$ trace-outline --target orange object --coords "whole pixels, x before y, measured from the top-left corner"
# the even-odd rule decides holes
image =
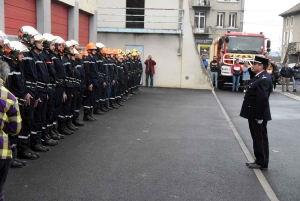
[[[96,50],[97,48],[95,43],[88,43],[86,46],[86,50],[91,50],[92,49]]]
[[[84,51],[80,54],[82,54],[82,56],[88,56],[88,52],[86,51]]]

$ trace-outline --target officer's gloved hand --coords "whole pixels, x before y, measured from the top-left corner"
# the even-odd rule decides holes
[[[257,120],[256,118],[257,123],[260,124],[264,121],[262,120]]]

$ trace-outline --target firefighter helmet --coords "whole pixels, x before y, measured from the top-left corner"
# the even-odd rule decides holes
[[[75,45],[73,46],[77,47],[79,46],[79,43],[75,40],[71,39],[73,40],[69,40]]]
[[[133,53],[134,52],[138,52],[138,50],[137,49],[133,49],[132,52]]]
[[[137,56],[137,52],[133,52],[132,55],[133,56],[135,56],[133,57]]]
[[[131,54],[131,51],[129,50],[124,51],[126,52],[126,55]]]
[[[23,26],[19,29],[18,34],[18,40],[23,43],[30,44],[31,44],[31,38],[40,33],[34,28],[30,26]]]
[[[43,44],[43,48],[47,50],[50,50],[50,43],[55,41],[56,38],[51,34],[49,33],[44,33],[43,35],[44,39]]]
[[[7,39],[7,35],[2,31],[0,29],[0,40],[5,41],[3,40]]]
[[[66,41],[64,51],[64,53],[69,54],[73,56],[74,56],[74,47],[73,49],[74,43],[70,41]]]
[[[86,51],[84,51],[80,54],[82,54],[82,56],[88,56],[88,52]]]
[[[5,49],[5,57],[9,58],[9,59],[17,61],[18,59],[19,54],[22,53],[30,51],[28,49],[25,45],[18,41],[10,41],[10,42],[6,44]]]
[[[96,43],[96,47],[100,49],[105,48],[103,47],[107,47],[103,44],[101,43]]]
[[[63,52],[65,44],[66,43],[64,39],[63,39],[59,36],[54,36],[55,38],[54,43],[55,41],[55,51]]]
[[[86,50],[96,50],[97,48],[95,43],[88,43],[86,46]]]

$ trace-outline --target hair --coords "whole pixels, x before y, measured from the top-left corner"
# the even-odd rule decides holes
[[[7,77],[10,72],[10,68],[9,68],[8,64],[2,61],[0,61],[0,78],[5,79]]]
[[[260,64],[263,65],[263,69],[266,70],[268,68],[268,64]]]

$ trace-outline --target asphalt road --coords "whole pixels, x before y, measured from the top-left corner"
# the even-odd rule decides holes
[[[60,142],[58,146],[51,148],[50,152],[41,154],[41,158],[35,161],[28,161],[28,166],[20,169],[11,169],[5,187],[5,194],[8,201],[33,201],[108,200],[159,200],[166,201],[181,200],[238,201],[269,200],[254,172],[245,166],[246,159],[211,91],[155,88],[142,88],[142,93],[127,102],[125,106],[99,117],[97,122],[87,123],[85,127]],[[300,117],[298,102],[276,92],[271,98],[272,115],[274,120],[269,123],[270,143],[270,163],[269,170],[264,173],[278,197],[282,200],[296,200],[300,197],[299,162],[299,139],[297,122]],[[217,91],[218,96],[249,149],[252,147],[247,122],[238,116],[243,97],[242,93],[234,93],[227,91]]]
[[[300,165],[300,157],[299,159],[300,151],[299,147],[300,141],[299,129],[300,113],[300,102],[290,98],[280,93],[275,92],[270,95],[270,102],[272,121],[268,121],[268,128],[270,156],[269,171],[263,171],[266,178],[280,200],[292,201],[300,200],[300,173],[299,169]],[[226,89],[216,91],[216,93],[245,143],[253,156],[252,141],[248,127],[247,120],[239,117],[239,113],[242,103],[243,97],[243,93],[235,92],[229,92],[230,88],[224,88]],[[277,92],[281,87],[279,85]],[[291,92],[293,94],[298,94],[298,92],[295,93]]]

